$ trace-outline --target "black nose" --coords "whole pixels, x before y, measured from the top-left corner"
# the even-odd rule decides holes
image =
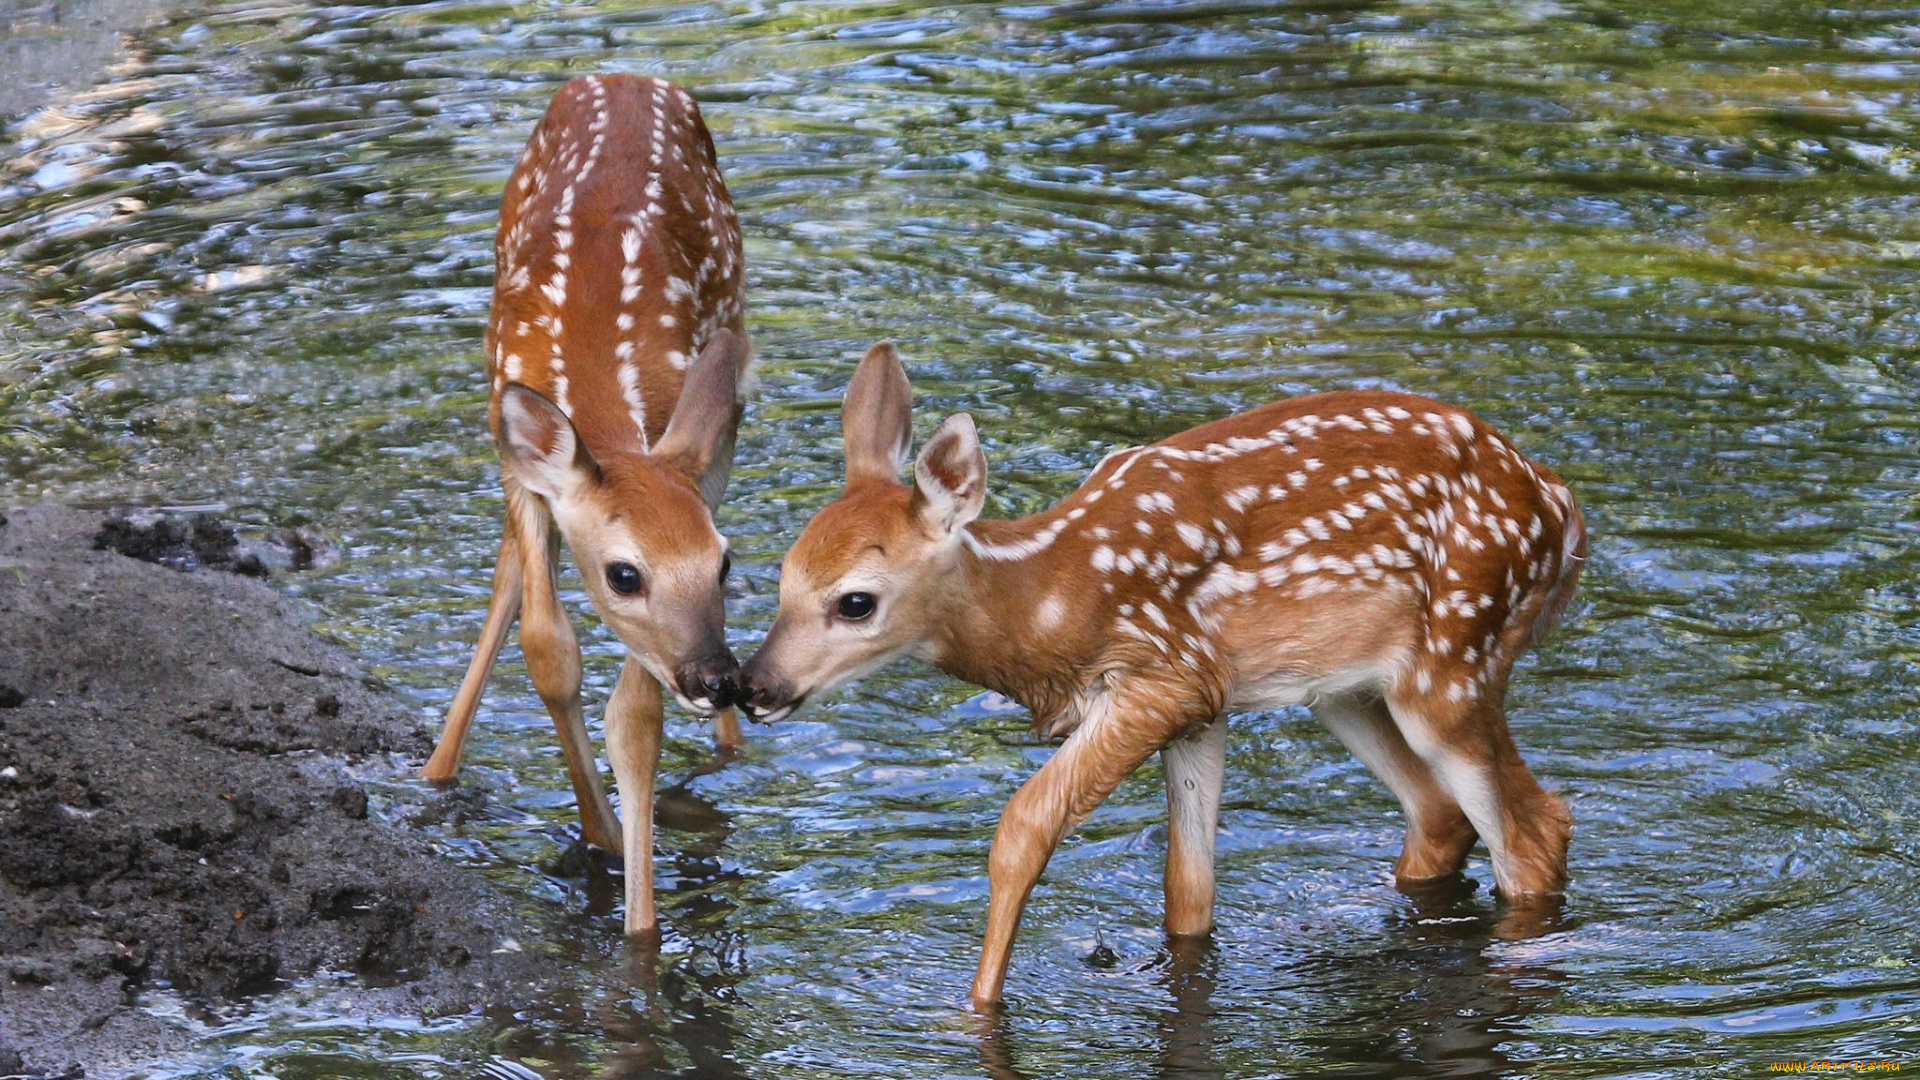
[[[765,655],[764,651],[752,658],[740,669],[735,704],[744,710],[750,719],[759,721],[799,705],[789,682],[763,669],[761,662]]]
[[[752,715],[763,715],[774,711],[783,703],[779,700],[782,696],[778,687],[767,685],[755,685],[744,681],[737,691],[736,704],[746,708]]]
[[[738,700],[739,689],[732,674],[724,672],[711,672],[702,677],[700,683],[717,705],[723,707],[736,704]]]
[[[684,665],[677,672],[677,681],[681,692],[685,697],[717,710],[734,706],[738,692],[738,663],[730,654],[721,654]]]

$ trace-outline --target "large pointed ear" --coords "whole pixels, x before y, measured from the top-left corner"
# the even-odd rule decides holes
[[[553,502],[582,485],[599,481],[600,470],[566,415],[548,398],[518,382],[507,384],[502,393],[496,436],[504,467],[522,487]]]
[[[741,387],[746,377],[751,351],[744,336],[721,328],[689,366],[678,403],[659,442],[652,448],[652,455],[698,485],[703,482],[720,446],[730,446],[740,416]]]
[[[846,478],[849,486],[857,480],[879,479],[897,483],[909,453],[911,432],[911,388],[897,352],[890,341],[874,344],[863,357],[846,391],[842,414],[846,459]]]
[[[978,517],[984,505],[986,474],[986,464],[973,419],[968,414],[960,413],[947,418],[923,447],[915,463],[913,509],[926,527],[937,535],[951,534]]]

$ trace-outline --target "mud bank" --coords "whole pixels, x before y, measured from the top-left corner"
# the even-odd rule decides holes
[[[0,527],[0,1074],[84,1067],[89,1076],[109,1075],[190,1047],[191,1033],[140,1008],[139,993],[166,985],[216,1007],[318,972],[354,972],[365,988],[341,998],[342,1008],[402,1014],[467,1010],[545,977],[539,957],[501,949],[509,938],[537,935],[487,883],[431,853],[421,837],[369,817],[367,793],[347,767],[380,768],[426,753],[430,734],[336,648],[308,630],[302,608],[259,580],[210,568],[186,572],[95,548],[107,516],[58,506],[8,510]],[[188,562],[220,564],[226,539],[205,528],[185,536],[207,542]],[[259,572],[257,561],[241,556],[235,568]],[[107,539],[129,547],[125,529]]]

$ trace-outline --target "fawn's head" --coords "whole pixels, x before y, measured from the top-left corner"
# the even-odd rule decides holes
[[[726,646],[723,605],[729,546],[715,528],[700,486],[736,422],[737,387],[748,359],[745,341],[723,330],[690,365],[681,395],[664,435],[649,451],[593,454],[570,419],[550,400],[520,383],[507,384],[500,397],[496,432],[506,473],[518,487],[545,499],[574,557],[596,610],[648,672],[692,710],[711,712],[732,704],[739,666]]]
[[[962,529],[981,513],[987,470],[972,418],[964,413],[948,417],[917,456],[911,487],[898,479],[911,443],[911,391],[894,346],[881,342],[867,352],[848,387],[842,413],[846,455],[845,492],[815,516],[784,560],[777,617],[761,648],[742,670],[740,702],[752,718],[770,722],[784,718],[811,696],[832,690],[926,644],[940,630],[962,563]]]

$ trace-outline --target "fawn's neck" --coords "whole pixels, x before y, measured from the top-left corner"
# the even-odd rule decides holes
[[[1106,597],[1085,575],[1086,563],[1058,545],[1057,510],[1010,521],[978,521],[969,526],[945,612],[927,657],[949,674],[999,692],[1028,707],[1042,726],[1068,705],[1086,680],[1097,644],[1091,628]]]

